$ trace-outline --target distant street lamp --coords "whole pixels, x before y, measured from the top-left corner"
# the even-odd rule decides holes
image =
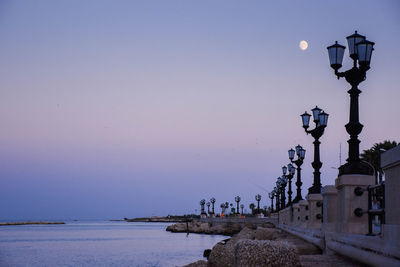
[[[276,198],[276,200],[275,207],[276,205],[275,211],[279,211],[280,209],[280,205],[279,201],[280,197],[280,190],[278,184],[276,187],[275,186],[273,191]],[[277,184],[279,183],[277,182],[276,182]]]
[[[210,216],[210,204],[211,206],[210,202],[207,202],[206,204],[208,208],[208,213]]]
[[[297,203],[301,200],[303,199],[301,193],[301,187],[302,183],[301,178],[301,166],[305,157],[305,154],[306,150],[304,149],[299,145],[294,148],[297,150],[290,149],[288,152],[290,161],[295,164],[296,164],[297,168],[297,177],[296,184],[297,188],[296,191],[297,191],[295,199],[294,198],[293,203]],[[298,160],[293,160],[294,158],[295,153],[296,151],[297,159]]]
[[[261,199],[261,195],[259,194],[258,193],[255,197],[255,199],[257,202],[257,214],[260,214],[260,208],[259,203]]]
[[[313,185],[308,190],[308,194],[319,194],[321,191],[321,184],[320,171],[319,171],[322,166],[322,162],[320,160],[320,152],[319,147],[320,143],[319,139],[323,134],[327,124],[329,114],[326,113],[316,106],[312,111],[313,115],[313,120],[315,124],[315,128],[311,130],[307,130],[309,127],[309,123],[311,115],[306,112],[301,115],[302,119],[303,127],[307,134],[311,134],[314,139],[314,161],[311,163],[314,169],[314,173]]]
[[[278,177],[278,181],[281,195],[280,206],[281,204],[280,208],[281,210],[285,209],[286,197],[285,192],[286,188],[287,180],[286,176],[283,175],[282,177]]]
[[[373,169],[368,164],[361,161],[359,155],[359,144],[358,135],[361,133],[363,126],[359,121],[359,103],[358,99],[361,92],[358,88],[358,85],[366,79],[366,73],[370,68],[370,64],[374,43],[367,40],[365,36],[359,35],[356,30],[355,33],[347,37],[349,49],[349,55],[353,60],[353,67],[345,72],[340,72],[338,71],[342,66],[345,47],[337,43],[328,47],[327,47],[329,56],[330,64],[334,71],[338,79],[342,77],[351,85],[351,89],[347,92],[350,94],[350,116],[349,123],[345,125],[346,130],[350,136],[348,142],[349,146],[347,163],[339,167],[339,175],[348,174],[360,174],[373,175]]]
[[[222,216],[225,212],[225,205],[226,204],[222,203],[220,205],[221,211]]]
[[[250,210],[251,208],[252,214],[254,214],[254,212],[255,204],[253,203],[252,202],[249,206]]]
[[[212,205],[212,214],[215,214],[214,205],[216,201],[216,200],[213,196],[210,200],[210,201]]]
[[[243,215],[244,204],[242,204],[240,206],[241,210],[241,214],[243,217],[244,213]]]
[[[237,202],[237,207],[236,214],[239,214],[239,203],[241,199],[240,196],[236,196],[235,198],[235,202]]]
[[[274,211],[274,207],[273,209],[274,202],[273,201],[275,196],[275,192],[273,189],[273,191],[268,194],[268,195],[271,200],[271,213],[275,212]]]
[[[205,211],[204,207],[205,209],[204,205],[205,207],[205,199],[202,199],[200,202],[201,208],[201,212],[202,216],[204,214],[206,214]]]
[[[287,169],[284,165],[285,168],[286,169],[282,168],[284,176],[287,178],[288,184],[288,201],[287,206],[290,206],[292,203],[292,188],[291,186],[293,175],[294,177],[295,169],[291,163],[290,162],[287,166]],[[289,170],[288,175],[286,175],[286,171]]]

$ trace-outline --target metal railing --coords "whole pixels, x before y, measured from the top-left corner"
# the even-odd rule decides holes
[[[383,181],[381,184],[371,185],[364,189],[360,187],[355,188],[354,192],[357,196],[361,196],[364,191],[368,191],[368,210],[364,210],[360,208],[354,209],[354,214],[360,218],[363,214],[368,214],[368,235],[381,234],[382,228],[382,224],[385,224],[385,184]]]

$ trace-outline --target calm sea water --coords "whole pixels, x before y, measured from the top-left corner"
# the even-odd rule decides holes
[[[158,223],[97,222],[72,222],[64,225],[41,225],[7,226],[0,227],[0,266],[113,266],[181,266],[202,259],[204,249],[210,248],[221,240],[226,239],[224,236],[191,234],[187,237],[186,233],[171,233],[164,230],[170,224]]]

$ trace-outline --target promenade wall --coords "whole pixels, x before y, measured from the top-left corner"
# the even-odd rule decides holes
[[[328,185],[322,188],[321,194],[309,195],[303,200],[271,215],[275,220],[277,227],[316,245],[326,253],[334,252],[371,266],[400,266],[400,154],[400,145],[382,154],[381,164],[385,174],[384,201],[384,207],[376,207],[376,211],[385,212],[376,231],[376,225],[372,228],[372,220],[376,221],[378,217],[371,207],[371,195],[368,194],[368,186],[374,186],[374,177],[366,175],[343,175],[335,179],[335,185]]]

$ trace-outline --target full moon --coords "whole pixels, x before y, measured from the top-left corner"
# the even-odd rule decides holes
[[[299,46],[301,50],[306,50],[308,48],[308,44],[305,40],[301,40],[303,41],[300,41]]]

